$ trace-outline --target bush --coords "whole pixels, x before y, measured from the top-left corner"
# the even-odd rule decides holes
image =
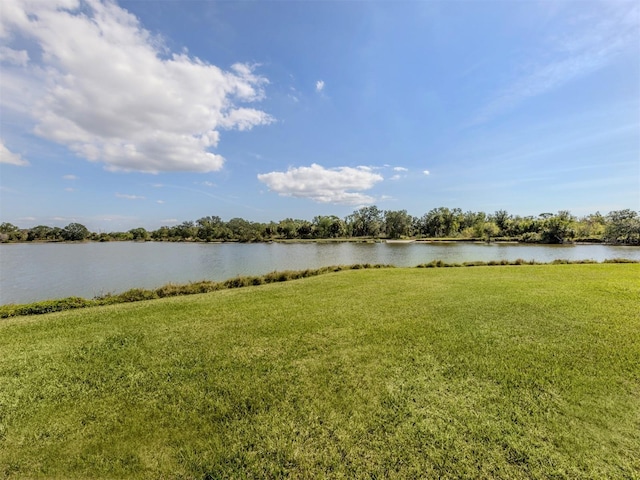
[[[7,305],[0,307],[0,318],[6,318],[16,316],[42,314],[96,305],[94,301],[84,299],[80,297],[68,297],[62,299],[42,301],[29,304],[17,305]]]

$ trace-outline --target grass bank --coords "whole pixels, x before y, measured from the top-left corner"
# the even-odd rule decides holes
[[[640,340],[640,264],[587,264],[458,268],[348,270],[299,280],[190,296],[122,304],[4,320],[0,326],[0,476],[20,478],[248,478],[385,477],[408,478],[637,478],[640,474]]]
[[[120,293],[111,293],[90,299],[75,296],[58,299],[40,301],[27,304],[14,304],[0,305],[0,319],[18,316],[43,314],[74,309],[158,299],[168,297],[207,293],[226,289],[247,287],[299,279],[346,270],[393,268],[393,265],[375,264],[353,264],[322,267],[315,269],[276,271],[260,276],[239,276],[218,282],[206,280],[184,284],[167,284],[155,289],[134,288]],[[485,266],[528,265],[541,265],[534,260],[528,261],[518,259],[514,261],[501,260],[497,261],[479,261],[459,263],[448,263],[440,260],[418,265],[417,268],[464,267]],[[551,264],[575,264],[598,263],[593,260],[554,260]],[[605,263],[640,263],[634,260],[618,258],[603,261]]]

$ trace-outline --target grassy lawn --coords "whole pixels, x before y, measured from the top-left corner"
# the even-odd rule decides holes
[[[640,478],[640,264],[598,264],[419,269],[351,270],[288,282],[195,295],[0,320],[0,476],[22,478],[274,478],[286,476],[298,478]]]

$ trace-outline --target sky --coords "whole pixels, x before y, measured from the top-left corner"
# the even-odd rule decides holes
[[[636,1],[394,1],[2,0],[0,7],[0,221],[27,228],[38,225],[61,226],[78,221],[93,231],[123,231],[140,226],[151,229],[212,215],[263,222],[291,217],[309,220],[318,215],[346,216],[362,206],[375,205],[382,210],[405,210],[418,217],[438,206],[491,213],[501,209],[520,216],[568,210],[576,216],[629,208],[640,211],[640,4]]]

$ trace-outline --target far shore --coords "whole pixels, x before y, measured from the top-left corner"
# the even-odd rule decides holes
[[[60,240],[40,240],[0,241],[0,244],[72,244],[95,243],[128,242],[144,243],[149,242],[174,243],[206,243],[213,244],[236,243],[280,243],[284,244],[297,243],[381,243],[398,244],[421,243],[452,243],[499,244],[546,245],[587,245],[591,244],[621,246],[638,246],[623,243],[607,242],[603,240],[594,238],[584,239],[578,239],[557,244],[538,242],[528,242],[519,240],[515,238],[492,238],[488,239],[476,238],[445,237],[441,238],[418,238],[400,238],[396,239],[380,237],[340,237],[336,238],[296,238],[290,239],[284,238],[244,241],[237,239],[218,240],[182,239],[173,239],[159,240],[151,239],[140,240],[122,239],[98,240],[88,239],[76,241]]]

